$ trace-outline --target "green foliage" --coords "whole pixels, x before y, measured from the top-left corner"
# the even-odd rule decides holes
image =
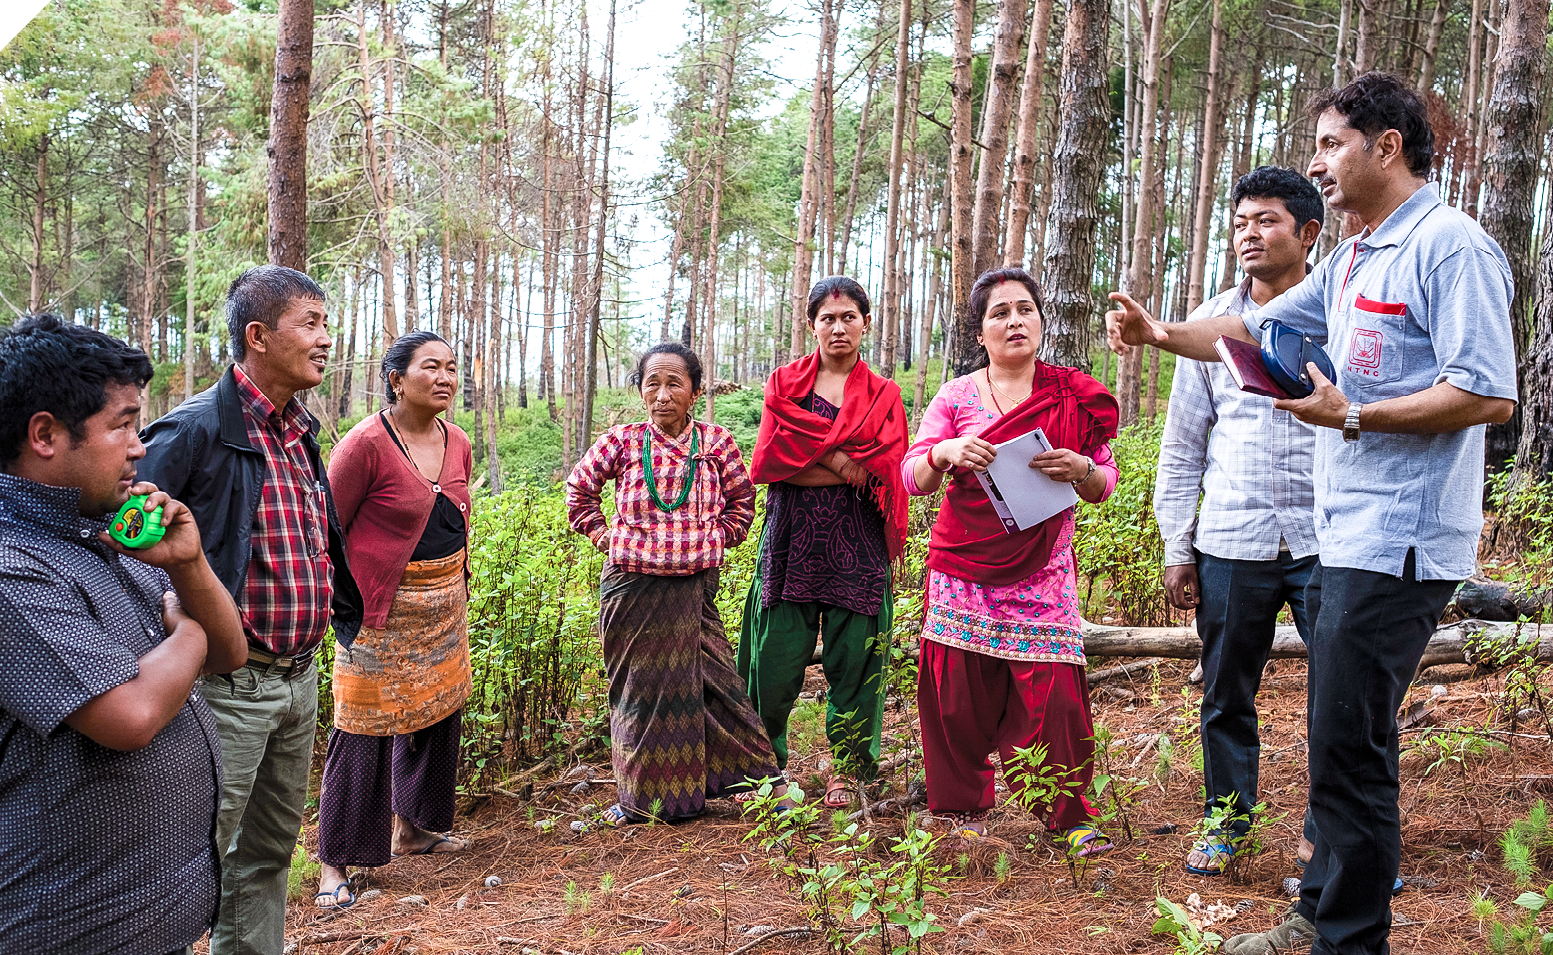
[[[591,893],[578,887],[576,881],[568,881],[564,890],[563,897],[566,914],[570,915],[587,913],[591,909],[593,900]]]
[[[1512,458],[1502,469],[1488,476],[1488,507],[1497,512],[1501,533],[1515,533],[1522,541],[1519,575],[1535,581],[1544,579],[1548,568],[1553,565],[1553,480],[1546,477],[1524,477],[1514,480],[1516,474]]]
[[[1422,734],[1407,750],[1408,754],[1416,753],[1431,761],[1425,766],[1424,774],[1428,775],[1445,766],[1453,764],[1463,772],[1468,760],[1480,759],[1505,748],[1504,744],[1469,729],[1436,729]]]
[[[1157,896],[1156,909],[1160,916],[1152,928],[1152,934],[1174,936],[1176,943],[1173,955],[1204,955],[1216,951],[1222,940],[1222,936],[1202,928],[1191,917],[1185,908],[1163,896]]]
[[[535,757],[560,740],[579,698],[596,710],[608,706],[601,673],[601,651],[596,633],[598,609],[597,582],[603,557],[566,525],[563,503],[558,494],[524,489],[477,500],[471,528],[469,628],[475,692],[466,706],[465,754],[479,774],[491,759],[504,764]]]
[[[756,788],[756,797],[745,805],[743,812],[757,821],[745,841],[757,841],[772,857],[769,862],[803,901],[809,918],[819,927],[828,951],[845,952],[878,938],[881,951],[897,955],[920,951],[923,937],[943,930],[928,907],[931,897],[947,895],[943,885],[949,868],[935,861],[934,851],[941,839],[918,827],[915,816],[908,817],[901,837],[883,839],[840,816],[831,828],[817,827],[822,809],[816,804],[802,804],[780,812],[773,780],[764,780]]]
[[[1097,770],[1093,777],[1088,799],[1098,813],[1097,820],[1103,824],[1119,823],[1129,841],[1134,838],[1131,820],[1139,805],[1139,795],[1147,784],[1146,780],[1120,775],[1119,770],[1126,760],[1121,747],[1111,730],[1103,724],[1096,723],[1094,738]]]
[[[1124,624],[1139,626],[1167,625],[1171,618],[1163,587],[1163,546],[1152,509],[1153,488],[1163,421],[1163,415],[1152,421],[1142,420],[1121,432],[1110,445],[1120,467],[1120,477],[1112,497],[1101,506],[1080,505],[1075,536],[1077,573],[1085,588],[1082,612],[1086,619],[1097,620],[1109,613],[1107,600],[1111,601]]]
[[[1544,800],[1538,800],[1524,819],[1518,820],[1502,835],[1500,841],[1505,866],[1514,876],[1519,887],[1530,886],[1541,871],[1543,859],[1553,850],[1553,829],[1550,825],[1550,813]]]
[[[294,904],[299,903],[307,899],[315,889],[321,874],[321,864],[316,861],[310,861],[304,846],[299,844],[293,852],[287,876],[287,899]]]

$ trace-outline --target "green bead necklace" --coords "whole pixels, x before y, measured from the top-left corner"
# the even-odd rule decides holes
[[[677,498],[672,504],[664,502],[659,493],[653,467],[651,450],[652,444],[652,433],[650,425],[644,437],[643,460],[646,482],[652,501],[661,509],[667,512],[672,512],[685,504],[691,491],[699,461],[696,457],[699,449],[699,436],[693,421],[690,423],[692,437],[689,451],[690,459],[690,467],[683,487]]]

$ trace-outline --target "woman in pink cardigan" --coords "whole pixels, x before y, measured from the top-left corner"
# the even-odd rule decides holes
[[[334,667],[335,724],[329,740],[320,796],[319,853],[322,869],[317,905],[342,909],[355,902],[346,867],[383,865],[399,856],[463,850],[465,841],[445,834],[452,825],[462,707],[472,691],[467,626],[467,544],[472,453],[466,432],[437,416],[449,408],[458,383],[454,352],[442,338],[427,331],[401,336],[385,353],[382,367],[387,408],[356,425],[333,450],[328,470],[346,540],[346,551],[365,602],[363,629],[352,643],[337,645]]]

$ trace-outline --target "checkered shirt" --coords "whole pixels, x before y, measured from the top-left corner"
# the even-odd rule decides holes
[[[722,565],[724,551],[745,541],[754,519],[756,491],[730,431],[714,424],[696,421],[676,440],[648,422],[611,427],[583,457],[567,479],[566,501],[571,528],[590,537],[607,529],[609,559],[616,567],[633,572],[666,576],[687,575]],[[671,504],[678,498],[687,476],[692,428],[700,434],[694,481],[686,503],[672,511],[661,510],[650,496],[643,464],[643,445],[650,435],[654,473],[660,499]],[[604,515],[601,500],[603,486],[614,478],[616,514],[612,522]]]
[[[239,606],[248,641],[283,656],[309,652],[323,639],[329,627],[333,587],[324,486],[315,474],[302,439],[310,430],[311,418],[295,397],[279,412],[238,366],[233,367],[250,442],[265,454],[267,471],[254,521],[252,553]]]
[[[1297,559],[1317,552],[1312,474],[1316,429],[1273,407],[1273,399],[1241,391],[1224,365],[1177,358],[1161,443],[1153,505],[1164,544],[1165,566],[1195,563],[1194,549],[1227,560],[1270,560],[1278,557],[1281,541]],[[1251,315],[1259,309],[1245,284],[1206,301],[1189,318],[1195,319],[1229,313]]]

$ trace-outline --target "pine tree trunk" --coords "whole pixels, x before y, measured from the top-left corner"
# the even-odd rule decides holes
[[[1425,94],[1433,90],[1436,63],[1441,41],[1450,10],[1451,0],[1436,0],[1434,11],[1426,41],[1422,52],[1419,76],[1416,87],[1419,94]]]
[[[1533,281],[1532,248],[1535,197],[1542,156],[1542,122],[1546,101],[1544,88],[1549,0],[1509,0],[1502,23],[1494,87],[1485,118],[1488,138],[1484,161],[1485,181],[1480,224],[1499,244],[1509,261],[1514,287],[1511,309],[1513,339],[1518,356],[1523,353],[1530,338],[1530,292]],[[1489,469],[1498,469],[1513,453],[1518,442],[1521,419],[1519,407],[1507,423],[1487,426],[1487,462]]]
[[[1043,116],[1042,108],[1046,53],[1052,16],[1053,0],[1036,0],[1032,29],[1028,37],[1026,63],[1020,99],[1008,223],[1004,236],[1004,265],[1010,267],[1025,267],[1026,237],[1031,216],[1031,201],[1038,150],[1040,124]]]
[[[974,29],[974,0],[953,0],[953,45],[950,87],[952,103],[950,155],[950,177],[951,226],[950,230],[952,325],[954,331],[949,360],[955,375],[967,375],[979,362],[981,350],[976,341],[980,329],[971,327],[968,305],[968,296],[974,278],[972,196],[972,93],[973,75],[971,46]]]
[[[1151,248],[1155,238],[1156,218],[1162,219],[1155,197],[1154,183],[1159,163],[1160,89],[1162,50],[1170,0],[1156,0],[1151,12],[1145,0],[1140,0],[1140,21],[1144,30],[1144,54],[1139,80],[1141,84],[1139,186],[1132,240],[1131,269],[1128,276],[1127,291],[1138,302],[1147,303],[1154,293],[1154,266]],[[1136,420],[1139,413],[1143,349],[1133,349],[1122,359],[1118,398],[1121,424],[1124,428]]]
[[[1013,109],[1016,77],[1020,66],[1020,53],[1024,40],[1027,0],[1000,0],[998,25],[988,83],[988,96],[983,106],[980,142],[984,146],[977,178],[973,219],[972,271],[977,276],[997,265],[1000,260],[999,240],[1002,233],[1000,220],[1010,120]]]
[[[605,77],[604,94],[596,113],[593,132],[595,141],[602,134],[602,165],[600,171],[600,207],[597,219],[595,241],[596,247],[593,279],[591,283],[592,301],[588,323],[584,375],[581,447],[585,449],[591,445],[594,420],[594,407],[597,389],[597,356],[602,310],[606,232],[609,215],[611,133],[613,122],[613,75],[616,22],[616,2],[611,0],[605,51]]]
[[[1104,149],[1110,121],[1108,44],[1110,21],[1109,5],[1101,0],[1073,0],[1068,9],[1063,41],[1064,59],[1060,90],[1061,118],[1052,164],[1054,169],[1047,232],[1049,245],[1044,262],[1048,306],[1041,352],[1047,362],[1089,370],[1090,326],[1095,313],[1091,289],[1095,261],[1100,194],[1105,165]]]
[[[898,332],[901,326],[900,309],[901,291],[899,287],[901,274],[896,265],[900,232],[900,212],[905,131],[907,127],[907,96],[910,67],[909,51],[911,19],[911,0],[900,0],[896,52],[891,144],[888,174],[885,235],[885,265],[883,297],[883,376],[893,378],[897,346]]]
[[[791,282],[791,322],[790,353],[794,356],[803,352],[803,331],[806,326],[806,308],[813,267],[813,251],[818,213],[819,174],[817,169],[819,156],[817,151],[825,99],[822,90],[826,80],[825,60],[829,36],[834,27],[832,20],[832,0],[822,0],[821,42],[817,58],[815,81],[811,96],[810,121],[805,151]]]
[[[306,145],[312,65],[314,18],[314,0],[279,0],[275,80],[271,108],[271,135],[266,149],[269,162],[267,177],[267,248],[269,262],[305,272],[307,265],[307,184]]]
[[[1201,163],[1192,229],[1190,263],[1188,267],[1189,285],[1186,304],[1187,312],[1193,310],[1205,300],[1204,283],[1213,209],[1215,204],[1218,168],[1222,141],[1219,131],[1222,124],[1220,96],[1221,50],[1224,33],[1221,22],[1222,0],[1214,0],[1201,143],[1199,154]]]
[[[861,174],[866,148],[868,127],[875,93],[877,73],[880,58],[876,55],[872,58],[866,75],[864,100],[859,120],[845,208],[841,218],[842,232],[837,260],[839,264],[838,272],[848,273],[848,252],[853,230]]]
[[[1533,339],[1521,368],[1520,410],[1522,425],[1516,450],[1511,486],[1518,487],[1531,480],[1547,480],[1553,473],[1553,214],[1546,217],[1541,243],[1541,259],[1536,279]],[[1494,550],[1507,556],[1519,556],[1513,546],[1507,547],[1494,546]]]
[[[927,402],[926,390],[935,313],[941,291],[942,273],[942,256],[932,255],[933,264],[929,289],[921,310],[922,318],[920,329],[920,353],[913,395],[912,424],[913,430],[920,424]],[[939,204],[939,217],[930,248],[934,251],[942,249],[948,232],[950,219],[949,183],[945,182],[941,200]]]

